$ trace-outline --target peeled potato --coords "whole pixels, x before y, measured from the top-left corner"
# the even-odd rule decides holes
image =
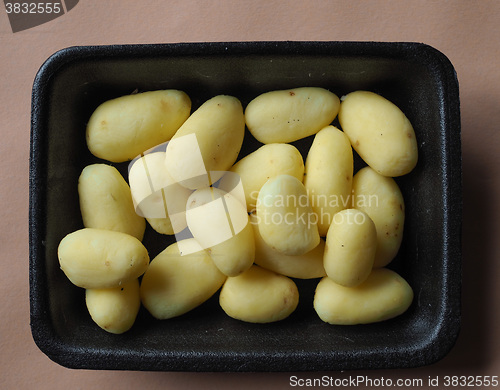
[[[417,143],[414,130],[409,120],[399,108],[391,102],[378,94],[366,91],[355,91],[343,97],[339,113],[339,121],[342,128],[349,138],[353,147],[363,160],[378,173],[385,176],[394,177],[409,173],[417,165],[418,155]]]
[[[129,169],[129,178],[130,188],[137,212],[144,216],[153,229],[159,233],[170,235],[178,233],[187,227],[187,224],[185,216],[186,202],[192,191],[180,185],[173,180],[164,164],[165,158],[165,152],[161,151],[156,151],[145,155],[132,162],[132,164]]]
[[[191,101],[186,93],[176,90],[157,90],[123,96],[104,102],[94,111],[87,124],[86,137],[89,150],[97,157],[114,162],[121,162],[131,160],[147,150],[170,139],[189,116],[191,108]]]
[[[346,287],[336,283],[328,277],[323,278],[317,286],[314,298],[314,308],[320,318],[327,323],[339,325],[345,325],[364,324],[383,321],[398,316],[407,310],[413,299],[413,290],[403,278],[393,271],[383,268],[374,270],[363,283],[355,287]]]
[[[404,200],[401,192],[397,184],[394,179],[380,175],[368,166],[358,171],[353,178],[353,207],[364,212],[372,219],[375,225],[377,233],[377,247],[374,262],[374,267],[382,267],[390,263],[397,254],[401,245],[403,234],[405,214]]]
[[[137,278],[144,273],[149,263],[148,251],[138,239],[130,235],[124,233],[100,229],[84,228],[69,234],[62,239],[58,247],[58,256],[61,269],[72,283],[79,287],[86,288],[107,288],[120,286],[132,279]]]
[[[242,321],[254,323],[266,323],[279,321],[284,319],[290,315],[297,307],[299,298],[299,293],[297,287],[293,281],[287,277],[264,269],[254,265],[243,274],[233,277],[229,277],[224,284],[221,290],[219,298],[220,305],[227,315],[231,317]]]
[[[250,220],[253,227],[255,242],[255,263],[261,267],[292,278],[305,279],[319,278],[327,275],[323,265],[323,258],[325,247],[325,241],[321,239],[319,244],[313,250],[301,255],[286,255],[277,251],[269,246],[263,239],[258,228],[258,220],[256,214],[250,214]]]
[[[325,89],[316,87],[303,87],[293,89],[272,91],[259,95],[248,104],[245,111],[245,120],[250,133],[259,141],[265,144],[276,143],[289,143],[312,135],[331,123],[337,115],[340,103],[339,98],[333,93]]]
[[[237,158],[243,142],[245,127],[243,109],[240,101],[235,97],[224,95],[219,95],[208,100],[194,112],[191,115],[175,134],[167,146],[166,151],[165,164],[171,176],[175,181],[188,188],[193,189],[206,187],[216,182],[233,165]]]
[[[377,235],[375,225],[368,215],[361,211],[354,209],[345,209],[335,214],[331,225],[328,231],[326,239],[326,248],[324,254],[324,265],[327,276],[337,283],[346,286],[352,287],[360,284],[367,279],[372,270],[377,246]]]
[[[80,206],[84,227],[117,231],[129,234],[142,241],[146,225],[144,218],[138,215],[135,210],[129,186],[116,168],[106,164],[92,164],[83,169],[78,182],[78,189]]]
[[[258,228],[265,243],[277,251],[287,255],[299,255],[309,252],[319,244],[320,238],[318,231],[316,214],[313,213],[305,187],[297,178],[289,175],[279,175],[267,181],[260,190],[257,201],[257,208]]]
[[[186,218],[188,226],[193,236],[202,247],[206,248],[218,269],[226,275],[235,276],[245,271],[253,264],[255,256],[255,244],[253,230],[244,204],[238,197],[217,188],[208,187],[194,191],[188,199],[187,204]]]
[[[142,303],[153,316],[158,319],[167,319],[179,316],[197,307],[210,298],[222,285],[227,277],[219,271],[208,254],[194,239],[190,238],[175,243],[169,246],[152,260],[142,279],[140,290]]]
[[[307,156],[305,166],[304,185],[310,197],[313,210],[318,215],[318,228],[320,236],[325,236],[335,214],[348,207],[350,200],[353,172],[353,157],[351,145],[348,137],[341,131],[333,126],[327,126],[316,134]]]
[[[94,322],[101,328],[108,332],[116,334],[120,334],[129,330],[133,325],[137,316],[140,306],[139,282],[138,279],[133,279],[121,286],[104,289],[86,289],[86,304],[89,312]]]

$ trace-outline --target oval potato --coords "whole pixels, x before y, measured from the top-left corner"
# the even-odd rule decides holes
[[[280,175],[268,180],[260,190],[257,201],[257,214],[259,231],[266,244],[283,254],[292,255],[300,255],[308,252],[315,248],[320,242],[320,237],[318,232],[316,215],[312,210],[305,187],[297,178],[289,175]]]
[[[317,286],[314,298],[314,308],[321,320],[328,323],[338,325],[349,325],[373,323],[383,321],[398,316],[407,310],[413,299],[413,290],[403,278],[392,270],[381,268],[373,271],[363,283],[355,287],[346,287],[336,283],[328,277],[323,278]]]
[[[341,285],[350,287],[358,285],[367,279],[372,270],[377,246],[377,234],[375,225],[368,215],[361,211],[354,209],[346,209],[335,214],[326,238],[326,246],[324,254],[324,265],[327,276],[337,283]]]
[[[92,154],[100,158],[114,162],[121,162],[131,160],[147,150],[170,139],[189,116],[191,108],[191,101],[186,93],[176,90],[157,90],[123,96],[102,103],[93,113],[88,122],[86,132],[87,145]]]
[[[257,216],[251,213],[250,220],[253,227],[255,242],[255,264],[274,272],[290,277],[300,279],[312,279],[327,276],[323,264],[323,258],[325,247],[325,241],[321,239],[319,244],[313,250],[301,255],[286,255],[275,250],[266,244],[259,232]]]
[[[251,212],[255,210],[258,193],[267,180],[273,177],[283,174],[291,175],[302,181],[304,173],[304,164],[302,156],[296,147],[290,144],[276,143],[264,145],[255,151],[249,154],[234,164],[230,171],[238,174],[243,186],[247,207],[247,211]],[[224,175],[221,180],[221,186],[224,186],[227,181],[233,178],[229,175]]]
[[[349,138],[353,147],[363,160],[378,173],[385,176],[394,177],[409,173],[417,165],[418,155],[417,144],[414,130],[409,120],[399,108],[391,102],[378,94],[366,91],[354,91],[343,98],[340,106],[339,117],[340,125]]]
[[[129,330],[133,325],[137,316],[140,306],[139,282],[137,278],[132,280],[118,287],[103,289],[87,289],[85,297],[88,310],[94,322],[101,328],[110,333],[119,334],[123,333]]]
[[[186,203],[192,191],[176,183],[170,176],[165,166],[165,152],[161,151],[156,151],[145,155],[132,162],[129,168],[129,178],[130,188],[137,212],[144,216],[153,229],[159,233],[168,235],[177,234],[187,227],[185,215]]]
[[[79,287],[86,288],[107,288],[120,286],[132,279],[137,278],[144,273],[149,263],[148,251],[138,239],[125,233],[91,228],[83,228],[67,235],[62,239],[58,247],[58,256],[61,269],[72,283]]]
[[[274,143],[289,143],[312,135],[331,123],[337,115],[339,109],[340,101],[337,95],[323,88],[313,87],[304,87],[285,90],[279,90],[263,93],[252,100],[247,106],[245,112],[245,120],[250,133],[259,141],[265,144]]]
[[[186,218],[188,226],[193,236],[200,245],[207,250],[219,270],[227,276],[235,276],[245,271],[253,264],[255,256],[255,245],[253,229],[249,222],[249,218],[244,204],[236,197],[231,194],[217,188],[209,187],[194,191],[188,199],[187,204]]]
[[[254,265],[249,269],[240,275],[228,278],[222,287],[219,298],[220,305],[226,314],[235,319],[252,323],[268,323],[282,320],[289,316],[297,307],[299,299],[299,294],[296,284],[289,278]]]
[[[142,241],[146,225],[144,218],[138,215],[135,210],[130,189],[128,184],[116,168],[106,164],[92,164],[84,168],[80,175],[78,183],[79,202],[83,221],[85,227],[117,231],[129,234]]]
[[[372,219],[375,225],[377,233],[377,246],[374,263],[374,267],[381,267],[385,266],[391,262],[397,254],[401,245],[403,234],[405,214],[404,200],[401,192],[395,180],[389,177],[382,176],[369,167],[365,167],[358,171],[353,178],[353,207],[364,212]]]
[[[229,170],[236,160],[242,145],[245,131],[245,122],[241,102],[235,97],[224,95],[218,95],[208,100],[193,113],[178,130],[167,145],[165,163],[170,174],[175,181],[191,189],[206,187],[216,182],[223,175],[225,171]]]
[[[327,126],[319,131],[315,136],[306,159],[305,168],[304,185],[310,197],[313,210],[318,216],[318,228],[320,236],[325,236],[335,214],[348,206],[351,194],[353,171],[353,159],[352,148],[348,137],[341,131],[333,126]]]
[[[142,303],[153,316],[158,319],[167,319],[179,316],[188,312],[208,300],[222,285],[227,277],[219,271],[208,254],[194,239],[190,238],[170,245],[152,260],[142,279],[140,290]]]

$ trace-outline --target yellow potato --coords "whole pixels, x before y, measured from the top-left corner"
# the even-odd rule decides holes
[[[189,117],[172,138],[167,147],[165,163],[170,174],[175,181],[191,189],[201,188],[213,184],[223,175],[225,171],[229,170],[236,160],[243,142],[245,127],[244,115],[241,103],[237,98],[225,95],[219,95],[208,100]]]
[[[340,103],[339,98],[333,93],[325,89],[316,87],[303,87],[293,89],[272,91],[259,95],[248,104],[245,111],[245,118],[248,129],[257,140],[265,144],[274,143],[289,143],[312,135],[331,123],[337,115]]]
[[[169,235],[176,234],[186,228],[187,224],[185,216],[185,208],[187,200],[192,191],[176,183],[170,176],[164,164],[165,158],[165,152],[161,151],[155,151],[133,161],[129,169],[129,178],[130,188],[136,209],[139,214],[145,216],[152,228],[159,233]]]
[[[159,90],[124,96],[104,102],[95,110],[88,122],[86,138],[88,147],[92,154],[100,158],[114,162],[121,162],[131,160],[150,148],[169,140],[188,117],[191,109],[191,101],[186,93],[176,90]]]
[[[186,217],[188,226],[193,236],[200,245],[207,250],[219,270],[227,276],[235,276],[245,271],[253,264],[255,256],[255,246],[253,230],[243,202],[231,194],[217,188],[208,187],[194,191],[188,199]]]
[[[256,323],[268,323],[282,320],[289,316],[297,307],[299,298],[299,293],[297,287],[293,281],[287,277],[259,267],[255,265],[242,274],[234,277],[229,277],[224,284],[221,290],[219,298],[220,305],[227,315],[235,319],[247,322]]]
[[[417,144],[414,130],[409,120],[399,108],[390,101],[375,93],[366,91],[356,91],[349,94],[342,99],[339,114],[339,121],[342,128],[349,138],[353,147],[365,162],[381,175],[393,177],[400,176],[408,173],[417,165],[418,155]]]
[[[326,246],[324,254],[324,265],[327,276],[337,283],[341,285],[350,287],[358,285],[366,280],[372,270],[377,246],[377,234],[375,225],[368,215],[361,211],[354,209],[346,209],[337,213],[334,217],[326,238]]]
[[[355,287],[346,287],[336,283],[328,277],[323,278],[317,286],[314,298],[314,308],[321,320],[328,323],[338,325],[347,325],[364,324],[382,321],[398,316],[407,310],[413,299],[413,290],[403,278],[393,271],[383,268],[372,271],[366,281]]]
[[[293,176],[302,181],[304,173],[304,164],[302,156],[295,146],[287,144],[278,143],[260,146],[260,148],[246,156],[233,165],[230,171],[238,174],[243,185],[248,212],[252,212],[255,208],[258,194],[261,188],[268,179],[283,174],[287,174]],[[224,175],[221,180],[222,185],[233,178],[229,175]]]
[[[257,216],[251,213],[250,220],[254,230],[255,244],[255,263],[261,267],[292,278],[305,279],[319,278],[327,275],[323,265],[323,257],[325,246],[325,241],[321,239],[319,244],[312,250],[302,255],[285,255],[275,250],[265,243],[259,232]]]
[[[179,316],[195,308],[210,298],[222,285],[227,277],[219,271],[208,254],[194,239],[190,238],[175,243],[169,246],[152,260],[142,279],[140,290],[142,303],[153,316],[158,319],[167,319]]]
[[[333,126],[327,126],[317,133],[311,146],[306,159],[305,168],[304,185],[310,197],[313,210],[318,216],[318,229],[321,236],[325,236],[332,221],[334,214],[348,207],[351,193],[353,170],[353,157],[351,144],[347,136],[341,131]]]
[[[145,229],[145,220],[135,212],[135,210],[129,186],[116,168],[105,164],[92,164],[83,169],[78,182],[78,189],[80,206],[84,227],[117,231],[129,234],[142,241]]]
[[[317,218],[310,205],[308,196],[304,186],[297,178],[289,175],[279,175],[267,181],[261,189],[258,196],[256,209],[257,213],[259,231],[266,244],[279,252],[289,255],[299,255],[307,253],[316,247],[320,241],[317,225]]]
[[[71,282],[77,286],[84,288],[107,288],[120,286],[132,279],[137,278],[145,272],[149,262],[149,256],[147,250],[137,238],[124,233],[100,229],[84,228],[69,234],[62,239],[58,247],[58,257],[61,268]]]
[[[140,306],[139,282],[138,279],[134,279],[122,285],[122,286],[104,289],[87,289],[85,297],[88,310],[94,322],[101,328],[111,333],[120,334],[129,330],[133,325],[137,316]]]
[[[356,173],[353,179],[353,207],[366,213],[374,222],[377,232],[377,246],[374,263],[374,267],[382,267],[390,263],[396,255],[399,250],[402,241],[405,215],[404,200],[401,192],[396,182],[391,178],[383,176],[379,174],[369,167],[365,167]]]

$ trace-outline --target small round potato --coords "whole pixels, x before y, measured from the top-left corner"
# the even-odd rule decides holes
[[[256,323],[268,323],[282,320],[289,316],[297,307],[299,299],[299,294],[296,284],[289,278],[254,265],[243,274],[233,277],[229,277],[224,284],[221,290],[219,298],[220,305],[227,315],[235,319],[247,322]]]
[[[316,87],[303,87],[293,89],[272,91],[259,95],[248,104],[245,111],[246,124],[251,134],[259,141],[265,144],[274,143],[289,143],[312,135],[331,123],[337,115],[340,103],[339,98],[333,93],[325,89]]]
[[[129,234],[142,241],[146,225],[144,218],[138,215],[135,210],[129,186],[116,168],[106,164],[92,164],[83,169],[78,182],[78,189],[80,206],[84,227],[117,231]]]
[[[389,177],[382,176],[369,167],[365,167],[358,171],[353,178],[353,207],[364,212],[372,219],[375,225],[377,233],[377,246],[374,263],[374,267],[383,267],[390,263],[398,253],[402,241],[405,215],[404,206],[404,200],[401,192],[395,180]]]
[[[341,131],[333,126],[327,126],[317,133],[311,146],[306,159],[305,168],[304,185],[309,195],[313,210],[318,216],[318,228],[320,236],[325,236],[335,214],[348,206],[350,200],[353,174],[353,157],[352,148],[348,137]]]
[[[391,102],[378,94],[366,91],[355,91],[342,98],[339,114],[339,121],[342,128],[349,138],[353,147],[363,160],[378,173],[385,176],[394,177],[409,173],[417,165],[418,155],[417,144],[414,130],[409,120],[399,108]]]
[[[160,90],[158,91],[151,91],[124,96],[104,102],[95,110],[88,122],[86,138],[89,150],[97,157],[114,162],[122,162],[131,160],[147,150],[170,139],[189,116],[191,108],[191,101],[186,93],[176,90]]]
[[[317,225],[317,216],[312,210],[305,187],[297,178],[289,175],[280,175],[268,180],[261,189],[258,196],[256,209],[260,234],[266,243],[279,252],[289,255],[299,255],[307,253],[316,247],[320,241]]]
[[[236,160],[242,145],[245,131],[245,121],[241,102],[235,97],[224,95],[219,95],[208,100],[195,111],[178,130],[167,145],[165,163],[170,174],[175,181],[188,188],[193,189],[206,187],[216,182],[233,165]]]
[[[276,143],[264,145],[255,151],[246,156],[233,165],[230,171],[238,174],[243,186],[248,212],[254,212],[259,191],[266,181],[273,177],[283,174],[287,174],[293,176],[302,181],[304,173],[304,164],[302,156],[296,147],[290,144]],[[233,178],[229,175],[224,175],[221,180],[221,186],[224,186],[225,182]]]
[[[149,263],[148,251],[138,239],[125,233],[100,229],[84,228],[69,234],[62,239],[58,247],[58,256],[61,269],[72,283],[79,287],[86,288],[108,288],[120,286],[132,279],[137,278],[144,273]]]
[[[185,206],[188,198],[192,191],[176,183],[170,176],[164,164],[165,158],[165,152],[157,151],[156,152],[148,153],[132,162],[129,168],[129,178],[130,188],[136,209],[137,213],[144,216],[153,229],[159,233],[168,235],[177,234],[187,227],[185,215]]]
[[[251,213],[250,220],[253,227],[255,242],[255,263],[261,267],[289,277],[300,279],[312,279],[327,276],[323,264],[323,258],[325,247],[325,241],[321,239],[319,244],[313,250],[301,255],[286,255],[277,251],[266,244],[259,232],[257,216]]]
[[[208,254],[194,239],[190,238],[170,245],[152,260],[142,279],[140,290],[142,303],[153,316],[158,319],[167,319],[179,316],[197,307],[209,299],[222,285],[227,277],[219,271]]]
[[[140,308],[140,303],[139,282],[137,278],[132,280],[118,287],[103,289],[87,289],[85,297],[88,310],[94,322],[101,328],[110,333],[119,334],[126,332],[132,327],[134,323]]]
[[[323,278],[317,286],[314,298],[314,308],[321,320],[328,323],[338,325],[349,325],[373,323],[396,317],[407,310],[413,299],[413,290],[403,278],[392,270],[381,268],[373,271],[363,283],[355,287],[346,287],[338,284],[328,277]]]
[[[209,187],[193,191],[187,202],[186,218],[188,226],[193,236],[200,245],[207,250],[214,262],[221,272],[228,276],[235,276],[245,271],[253,264],[255,256],[255,245],[253,229],[249,222],[249,218],[244,204],[235,196],[217,188]]]
[[[368,276],[372,270],[377,244],[377,235],[375,225],[368,215],[361,211],[354,209],[345,209],[335,214],[326,238],[326,246],[324,254],[324,265],[326,273],[332,280],[341,285],[351,287],[361,284]]]

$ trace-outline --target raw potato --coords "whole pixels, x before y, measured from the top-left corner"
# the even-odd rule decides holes
[[[255,244],[255,263],[261,267],[292,278],[305,279],[319,278],[327,275],[323,265],[323,258],[325,247],[325,241],[321,239],[319,244],[312,250],[302,255],[291,256],[283,254],[275,250],[265,243],[259,232],[257,221],[257,216],[251,213],[250,220],[254,230]]]
[[[248,223],[241,231],[231,238],[208,249],[210,255],[214,262],[221,272],[228,276],[236,276],[247,270],[253,264],[255,257],[255,246],[253,229],[250,223]]]
[[[396,317],[407,310],[413,299],[413,290],[403,278],[393,271],[383,268],[372,271],[367,280],[359,286],[353,287],[347,287],[339,285],[327,277],[323,278],[317,286],[314,298],[314,308],[322,321],[337,325],[349,325],[373,323]]]
[[[380,175],[369,167],[365,167],[357,172],[353,179],[353,202],[354,208],[365,212],[374,222],[377,232],[377,248],[374,263],[374,267],[384,267],[392,261],[398,252],[402,242],[405,214],[404,200],[401,192],[397,184],[394,179]]]
[[[390,101],[375,93],[366,91],[357,91],[349,94],[343,98],[340,106],[339,121],[342,128],[349,138],[354,149],[366,163],[381,175],[392,177],[400,176],[409,173],[416,165],[418,158],[417,144],[414,130],[409,120],[399,108]]]
[[[129,177],[130,189],[138,212],[145,217],[154,230],[161,234],[172,235],[180,232],[187,227],[185,214],[186,202],[192,191],[176,183],[170,176],[164,164],[165,158],[165,152],[159,151],[146,154],[133,162],[129,170]]]
[[[297,178],[289,175],[279,175],[267,181],[259,192],[257,203],[257,215],[260,234],[267,244],[281,253],[289,255],[300,255],[309,252],[319,244],[320,238],[318,231],[316,214],[313,213],[305,187]]]
[[[188,226],[193,236],[200,245],[207,250],[219,270],[227,276],[236,276],[247,270],[253,264],[255,256],[255,246],[253,230],[244,204],[235,196],[217,188],[207,187],[193,192],[187,202],[187,220]]]
[[[247,126],[252,135],[259,141],[265,144],[274,143],[289,143],[312,135],[331,123],[335,118],[339,110],[340,100],[335,94],[323,88],[311,87],[302,87],[293,89],[272,91],[259,95],[248,104],[245,111],[245,117]]]
[[[175,181],[191,189],[206,187],[214,183],[223,175],[225,171],[229,170],[236,160],[242,145],[245,131],[245,121],[241,102],[235,97],[224,95],[219,95],[207,101],[190,116],[172,138],[167,147],[165,163],[170,174]]]
[[[97,157],[114,162],[121,162],[131,160],[150,148],[169,140],[188,117],[191,109],[191,101],[186,93],[176,90],[159,90],[124,96],[104,102],[93,113],[87,125],[87,144],[90,151]]]
[[[147,250],[137,238],[124,233],[100,229],[84,228],[69,234],[62,239],[58,248],[58,257],[61,268],[71,282],[77,286],[88,289],[93,288],[108,288],[120,286],[132,279],[137,278],[144,273],[149,263],[149,256]]]
[[[138,279],[134,279],[118,287],[103,289],[86,289],[86,304],[89,312],[94,322],[101,328],[108,332],[116,334],[120,334],[129,330],[133,325],[137,316],[140,306],[139,282]]]
[[[375,225],[368,215],[361,211],[354,209],[346,209],[337,213],[334,217],[326,238],[326,247],[324,255],[324,265],[327,276],[337,283],[344,286],[352,287],[360,284],[366,280],[372,270],[377,244],[377,234]]]
[[[348,207],[350,201],[353,172],[353,159],[352,148],[348,137],[341,131],[333,126],[327,126],[317,133],[311,146],[306,159],[305,168],[304,185],[310,197],[313,210],[318,216],[318,228],[320,236],[325,236],[335,214]]]
[[[267,180],[273,177],[283,174],[287,174],[293,176],[302,181],[304,173],[304,164],[302,156],[296,147],[292,145],[280,143],[262,145],[260,148],[246,156],[236,163],[229,171],[238,174],[243,185],[247,207],[247,211],[251,212],[255,210],[258,193]],[[227,180],[233,179],[230,175],[225,175],[221,180],[223,186]]]
[[[195,308],[210,298],[222,285],[227,277],[219,271],[208,254],[194,239],[190,238],[170,245],[153,259],[142,279],[140,290],[142,303],[153,316],[158,319],[167,319],[179,316]],[[188,254],[184,254],[180,250],[185,250]]]
[[[80,206],[83,222],[85,227],[117,231],[129,234],[142,241],[145,229],[145,220],[135,212],[135,210],[129,186],[117,169],[109,165],[103,164],[94,164],[85,167],[82,171],[78,183],[78,189]]]
[[[244,273],[235,277],[229,277],[224,284],[220,293],[219,300],[221,306],[225,313],[231,317],[242,321],[254,323],[268,323],[282,320],[289,316],[297,307],[299,299],[299,293],[297,287],[293,281],[287,277],[264,269],[254,265]]]

